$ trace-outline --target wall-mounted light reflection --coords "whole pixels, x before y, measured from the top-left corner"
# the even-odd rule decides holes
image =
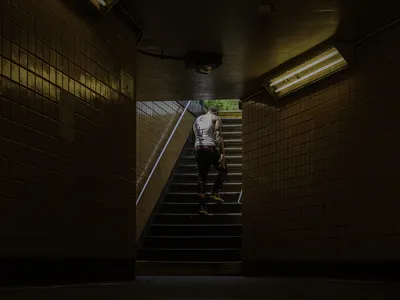
[[[54,101],[58,100],[63,89],[78,97],[87,101],[91,101],[97,98],[105,98],[111,102],[115,102],[119,100],[119,85],[120,79],[112,74],[106,69],[95,61],[84,54],[82,54],[86,60],[90,60],[93,65],[89,70],[94,74],[86,72],[84,68],[79,67],[74,61],[50,48],[46,60],[42,50],[45,46],[43,42],[32,35],[28,35],[25,43],[16,44],[6,38],[3,38],[3,50],[0,62],[0,74],[11,81],[38,93]]]
[[[90,0],[90,3],[94,5],[97,9],[102,11],[104,10],[108,10],[112,8],[114,4],[118,2],[118,0]]]
[[[274,97],[279,98],[303,87],[319,80],[345,68],[349,65],[347,62],[335,47],[331,47],[331,48],[316,56],[311,58],[306,62],[289,70],[280,76],[273,78],[264,83],[264,86]]]

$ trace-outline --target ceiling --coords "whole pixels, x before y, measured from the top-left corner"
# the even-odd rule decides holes
[[[124,5],[129,12],[145,29],[146,35],[140,45],[141,49],[160,54],[163,47],[165,54],[183,56],[187,50],[217,51],[223,54],[223,64],[210,75],[202,75],[186,69],[183,62],[159,59],[138,54],[137,65],[137,97],[138,101],[241,98],[249,89],[251,83],[268,71],[289,59],[313,47],[334,35],[339,39],[352,41],[399,16],[400,2],[382,0],[376,3],[366,0],[254,0],[124,0]],[[273,7],[272,13],[261,13],[258,6],[267,4]]]

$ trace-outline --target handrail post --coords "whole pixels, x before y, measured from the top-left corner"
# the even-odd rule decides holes
[[[156,168],[171,140],[173,136],[190,105],[191,101],[192,100],[189,100],[186,105],[182,113],[175,126],[170,135],[154,165],[142,189],[136,201],[136,206],[137,206],[151,178],[154,173]]]

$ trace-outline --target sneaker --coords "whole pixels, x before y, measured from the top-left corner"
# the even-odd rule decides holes
[[[210,199],[211,199],[217,202],[218,203],[224,203],[224,201],[219,194],[215,193],[214,192],[211,196],[210,194]]]
[[[204,215],[208,215],[208,213],[207,209],[203,206],[201,206],[199,210],[199,214]]]

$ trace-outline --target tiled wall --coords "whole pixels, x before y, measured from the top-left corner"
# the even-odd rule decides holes
[[[151,215],[158,200],[159,200],[164,188],[168,181],[181,152],[187,141],[188,137],[192,130],[192,128],[195,118],[192,113],[186,111],[171,139],[153,174],[149,183],[144,191],[136,208],[136,238],[139,240]]]
[[[396,25],[362,43],[355,49],[356,64],[355,69],[339,74],[307,88],[282,101],[279,107],[269,106],[263,103],[265,95],[244,105],[244,163],[243,226],[244,260],[251,262],[290,261],[357,261],[398,260],[400,256],[400,191],[399,186],[400,154],[400,108],[398,79],[400,44],[399,40],[400,26]]]
[[[0,150],[0,255],[27,256],[132,258],[134,254],[135,194],[135,101],[120,94],[120,73],[121,67],[134,76],[135,35],[110,15],[101,21],[93,21],[78,15],[63,2],[55,0],[1,0],[0,5],[1,103]]]
[[[137,155],[136,160],[136,191],[138,196],[163,148],[183,110],[183,107],[174,101],[155,101],[151,102],[136,102],[136,128],[137,140],[136,151]]]

